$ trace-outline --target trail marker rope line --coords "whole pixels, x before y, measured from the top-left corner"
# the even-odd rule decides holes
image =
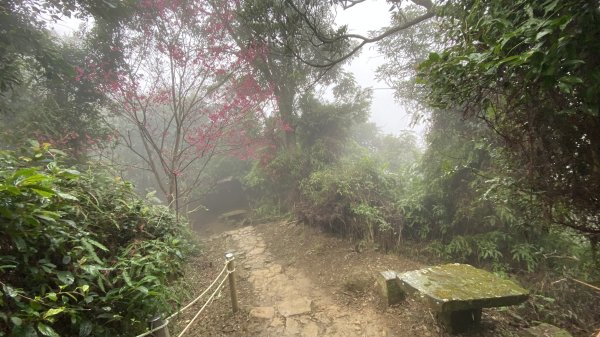
[[[234,257],[232,253],[228,253],[224,256],[226,260],[223,268],[218,275],[206,289],[198,296],[184,307],[174,313],[166,318],[163,323],[156,327],[151,326],[150,330],[136,336],[134,337],[144,337],[156,334],[162,336],[169,336],[168,327],[171,320],[196,303],[214,287],[221,278],[221,281],[203,305],[198,311],[192,319],[180,333],[177,337],[182,337],[188,330],[208,305],[214,300],[215,296],[224,286],[225,281],[229,279],[229,284],[231,293],[232,305],[232,309],[234,313],[238,310],[237,296],[235,286],[235,279],[233,273],[235,272]],[[152,322],[162,321],[160,317],[157,319]],[[227,276],[223,277],[224,273]]]
[[[227,270],[227,264],[226,262],[223,268],[219,274],[212,283],[208,286],[204,292],[203,292],[191,302],[181,309],[169,316],[166,320],[170,320],[184,311],[190,307],[202,298],[216,283]]]
[[[223,279],[219,285],[200,309],[192,319],[181,332],[178,336],[178,337],[182,337],[185,333],[191,326],[196,320],[209,303],[211,302],[214,297],[221,289],[224,283],[227,278],[223,278]]]
[[[135,336],[136,337],[143,337],[148,336],[154,333],[159,331],[164,328],[170,323],[169,320],[166,320],[163,324],[139,335]]]

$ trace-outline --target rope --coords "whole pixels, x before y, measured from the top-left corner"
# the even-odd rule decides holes
[[[572,280],[580,284],[584,285],[593,289],[597,291],[600,291],[600,288],[585,282],[579,280],[574,278],[572,278],[568,277]]]
[[[167,320],[169,320],[173,318],[182,312],[187,309],[201,299],[214,285],[218,280],[227,270],[227,264],[226,262],[223,268],[219,274],[206,290],[203,292],[195,299],[187,305],[181,309],[174,313],[168,317],[167,316]]]
[[[191,326],[199,316],[205,308],[212,300],[216,294],[222,287],[224,283],[227,278],[225,277],[217,287],[205,303],[192,319],[187,325],[181,332],[178,336],[178,337],[182,337],[184,334]],[[229,276],[230,272],[228,272]]]
[[[193,305],[203,297],[217,282],[223,275],[225,272],[228,275],[234,272],[235,270],[230,271],[227,269],[227,265],[230,260],[225,262],[225,264],[223,268],[219,274],[207,288],[198,296],[191,302],[181,309],[166,318],[163,324],[139,335],[134,337],[144,337],[154,333],[162,329],[167,326],[170,322],[170,320],[179,314]],[[178,336],[181,337],[185,333],[198,317],[205,308],[213,299],[217,292],[222,288],[225,281],[228,277],[224,277],[215,290],[194,317]]]
[[[148,331],[139,335],[135,336],[136,337],[144,337],[154,333],[162,329],[168,325],[170,323],[168,319],[163,323],[163,324]]]

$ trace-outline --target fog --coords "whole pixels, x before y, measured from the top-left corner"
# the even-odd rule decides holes
[[[454,336],[456,332],[492,337],[539,335],[555,330],[557,336],[600,337],[600,197],[600,39],[600,9],[597,1],[581,0],[188,0],[63,0],[5,0],[0,7],[0,292],[0,336],[145,336],[161,331],[160,336]]]
[[[395,135],[408,131],[414,132],[417,136],[421,145],[423,145],[423,138],[425,131],[425,123],[421,122],[415,125],[412,121],[412,115],[394,97],[394,91],[384,82],[376,78],[376,69],[386,60],[378,53],[376,44],[367,45],[359,54],[343,67],[354,74],[357,81],[361,86],[373,88],[373,98],[370,121],[375,123],[382,132]],[[389,25],[389,4],[383,1],[372,0],[345,10],[338,8],[335,24],[348,26],[348,32],[368,36],[370,32],[379,30]]]

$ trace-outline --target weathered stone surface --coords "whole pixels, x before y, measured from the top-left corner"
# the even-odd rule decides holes
[[[361,336],[376,337],[384,325],[373,311],[362,307],[357,310],[351,307],[338,307],[329,294],[320,290],[301,271],[289,266],[285,268],[277,262],[266,247],[263,237],[251,227],[243,227],[230,232],[226,235],[236,244],[238,250],[235,255],[239,265],[238,271],[243,270],[255,291],[256,297],[256,303],[261,303],[259,309],[252,309],[252,317],[259,317],[262,321],[256,321],[251,324],[248,336],[312,337],[317,336],[338,337]]]
[[[446,312],[513,305],[524,302],[528,296],[528,291],[524,289],[512,281],[499,278],[495,275],[484,270],[478,269],[466,264],[448,264],[409,272],[398,275],[400,289],[406,292],[418,292],[426,299],[434,310],[438,312]]]
[[[319,328],[317,324],[313,322],[309,322],[304,325],[304,326],[301,333],[301,336],[306,337],[318,337],[319,333]]]
[[[259,255],[264,253],[265,248],[263,247],[257,247],[248,252],[248,256],[254,256]]]
[[[563,329],[557,327],[546,323],[542,323],[542,324],[532,327],[524,329],[519,334],[520,337],[572,337],[572,335],[568,332]]]
[[[400,302],[404,297],[404,293],[399,286],[398,281],[397,274],[393,271],[383,271],[378,275],[377,280],[379,292],[382,297],[387,305],[392,305]]]
[[[296,298],[289,300],[283,302],[278,305],[278,310],[281,315],[285,317],[293,316],[298,315],[307,314],[311,312],[311,307],[312,301],[306,298],[300,297],[302,298]]]
[[[271,322],[270,327],[285,327],[285,318],[283,317],[275,317]]]
[[[250,310],[249,315],[256,318],[263,319],[272,319],[274,315],[274,308],[272,307],[255,307]]]
[[[285,327],[285,332],[286,336],[292,336],[297,334],[300,333],[300,326],[299,322],[291,318],[287,318],[286,320]]]

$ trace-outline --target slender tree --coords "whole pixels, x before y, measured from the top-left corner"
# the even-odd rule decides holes
[[[122,39],[125,64],[121,71],[110,73],[96,73],[92,63],[81,75],[99,78],[114,102],[113,111],[126,122],[126,126],[119,129],[121,141],[140,162],[141,168],[150,171],[157,188],[163,193],[168,204],[178,211],[185,199],[199,182],[206,165],[215,154],[232,151],[244,156],[252,148],[251,131],[263,115],[262,109],[270,97],[271,89],[260,85],[255,79],[256,75],[250,65],[263,52],[258,48],[240,49],[228,36],[220,20],[202,1],[143,1],[135,23],[123,33]]]

